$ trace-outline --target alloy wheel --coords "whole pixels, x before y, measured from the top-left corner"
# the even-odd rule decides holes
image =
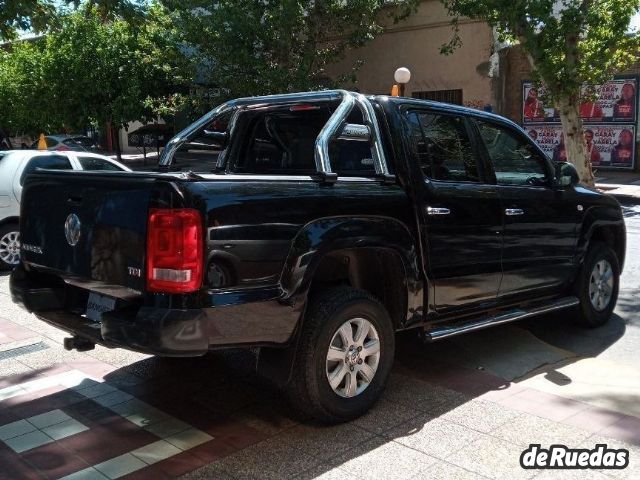
[[[0,238],[0,261],[1,261],[8,265],[13,266],[18,264],[20,260],[20,235],[18,231],[10,231]]]
[[[614,277],[613,270],[610,263],[603,259],[595,263],[595,264],[590,276],[589,285],[589,298],[594,309],[599,312],[604,311],[608,306],[612,298],[614,286]]]
[[[332,389],[337,395],[347,398],[354,397],[362,393],[372,382],[376,373],[380,358],[380,339],[377,331],[369,320],[362,318],[354,318],[345,322],[334,334],[328,349],[326,359],[326,373],[327,379]]]

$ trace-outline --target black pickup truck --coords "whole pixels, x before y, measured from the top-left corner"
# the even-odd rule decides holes
[[[99,344],[166,356],[196,356],[221,347],[259,347],[257,369],[286,388],[294,405],[327,422],[343,421],[364,413],[381,394],[394,359],[394,332],[414,328],[427,342],[572,306],[576,321],[591,328],[605,323],[614,309],[625,255],[626,233],[620,206],[613,198],[581,185],[571,164],[553,164],[516,124],[498,116],[450,105],[404,98],[367,96],[342,90],[237,99],[220,106],[174,137],[164,150],[157,173],[39,171],[29,176],[24,186],[21,216],[22,260],[11,276],[12,299],[42,320],[72,333],[64,346],[84,350]]]

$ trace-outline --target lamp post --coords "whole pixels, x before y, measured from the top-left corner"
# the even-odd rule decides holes
[[[399,96],[405,96],[405,85],[409,82],[411,77],[411,73],[409,69],[405,67],[400,67],[395,71],[394,75],[394,79],[396,83],[399,87]]]

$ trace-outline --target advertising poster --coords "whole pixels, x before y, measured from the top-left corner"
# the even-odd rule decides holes
[[[617,78],[602,85],[598,85],[593,88],[596,96],[595,100],[583,102],[579,110],[584,123],[624,123],[631,124],[636,123],[638,90],[638,82],[637,77],[628,77],[626,78]],[[523,124],[544,123],[560,123],[559,113],[550,105],[545,105],[545,94],[544,89],[535,87],[532,82],[523,82],[523,99],[522,112]],[[582,89],[586,96],[588,90],[586,86]]]
[[[635,125],[600,124],[598,125],[585,125],[584,132],[587,144],[593,167],[605,167],[631,169],[635,164]],[[529,125],[524,127],[527,133],[553,161],[566,161],[567,159],[561,125]]]

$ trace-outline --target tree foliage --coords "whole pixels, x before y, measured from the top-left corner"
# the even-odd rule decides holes
[[[156,5],[151,7],[140,25],[134,25],[121,19],[105,20],[101,12],[96,8],[74,13],[61,18],[60,28],[38,41],[18,42],[0,57],[0,122],[9,130],[31,132],[64,130],[81,128],[91,123],[110,122],[118,127],[130,121],[140,120],[172,111],[181,95],[175,93],[183,89],[190,73],[183,61],[172,25],[162,8]]]
[[[600,84],[610,79],[613,74],[624,69],[640,58],[640,38],[637,33],[628,33],[630,20],[640,7],[640,0],[442,0],[449,13],[454,16],[454,26],[459,16],[484,20],[497,30],[503,40],[519,42],[529,59],[536,82],[544,86],[548,96],[560,111],[570,161],[577,166],[583,182],[592,183],[591,169],[582,134],[582,123],[578,112],[582,84]],[[450,43],[442,48],[446,52],[459,45],[460,40],[456,33]]]
[[[79,0],[0,0],[0,40],[14,40],[20,31],[38,33],[44,32],[51,27],[59,26],[60,19],[60,7],[64,6],[76,9],[87,10],[95,9],[104,19],[118,17],[133,21],[139,18],[143,10],[139,3],[129,0],[88,0],[83,2]]]
[[[193,57],[199,64],[201,82],[224,89],[221,96],[232,97],[315,89],[332,86],[333,82],[325,74],[325,66],[340,59],[345,49],[362,45],[381,32],[381,16],[388,15],[399,18],[409,13],[419,1],[409,0],[391,2],[380,0],[325,0],[321,2],[313,0],[222,0],[213,2],[200,0],[161,0],[169,8],[179,29],[184,32],[184,41],[193,47]],[[221,98],[213,98],[214,103]]]

